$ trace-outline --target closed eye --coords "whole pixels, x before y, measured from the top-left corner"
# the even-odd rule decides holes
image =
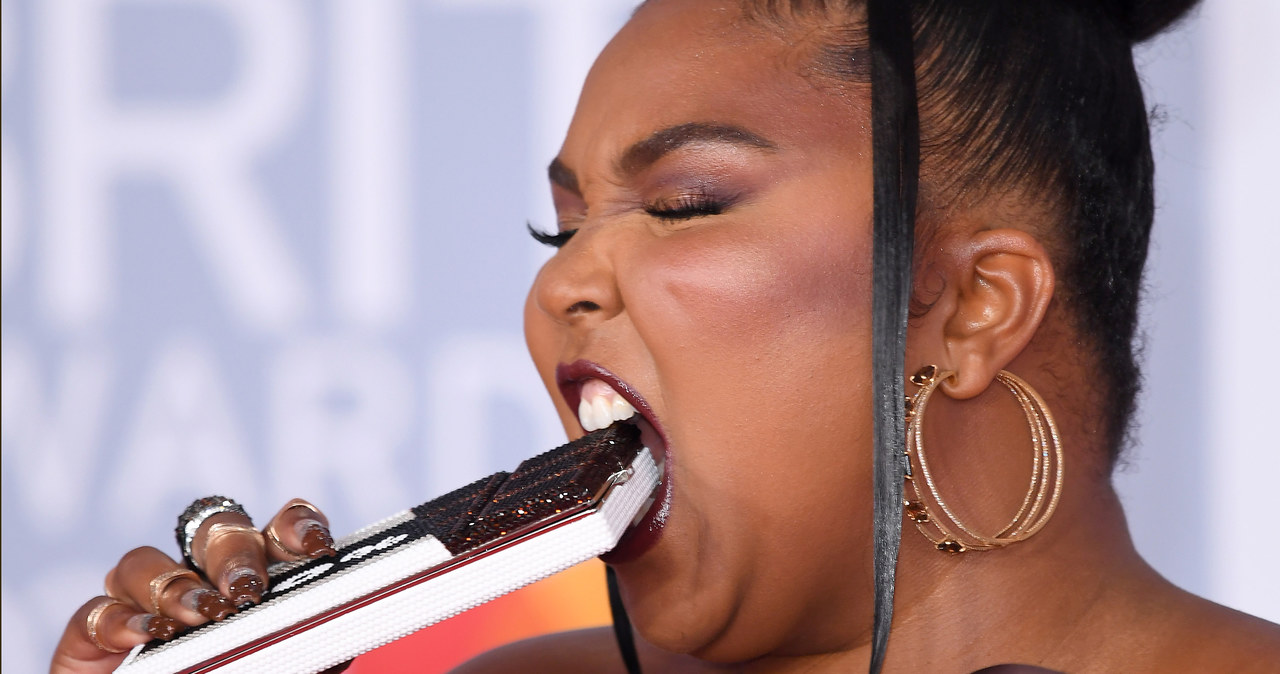
[[[543,232],[536,228],[530,223],[526,223],[530,235],[539,243],[556,248],[561,248],[577,233],[577,229],[570,229],[551,234]]]
[[[721,214],[725,208],[725,203],[712,197],[705,193],[691,193],[667,200],[661,200],[645,207],[645,212],[652,216],[665,220],[686,220],[694,218]]]

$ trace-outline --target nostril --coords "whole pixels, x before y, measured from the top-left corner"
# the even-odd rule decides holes
[[[544,315],[564,326],[608,318],[622,310],[621,298],[609,259],[595,244],[600,240],[598,232],[587,230],[585,239],[575,238],[578,243],[573,251],[560,251],[546,263],[535,281],[534,293],[539,308]]]

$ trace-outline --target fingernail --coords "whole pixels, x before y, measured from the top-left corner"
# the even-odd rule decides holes
[[[332,556],[337,554],[334,544],[334,540],[325,526],[319,521],[312,519],[302,519],[295,526],[300,535],[303,553],[309,557],[314,558],[325,556]]]
[[[205,588],[194,588],[183,595],[180,600],[183,606],[215,621],[221,621],[235,612],[235,606],[229,601],[216,592]]]
[[[154,639],[167,640],[171,639],[181,627],[181,623],[171,618],[154,614],[140,614],[129,619],[127,626],[131,630],[148,635]]]
[[[228,593],[231,601],[236,607],[241,608],[258,603],[266,589],[266,584],[253,569],[246,567],[238,567],[228,574],[230,581],[228,585]]]

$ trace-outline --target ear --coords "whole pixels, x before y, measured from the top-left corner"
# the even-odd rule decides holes
[[[1003,369],[1028,345],[1040,326],[1053,295],[1055,279],[1049,255],[1034,236],[1018,229],[996,229],[969,234],[967,240],[952,240],[945,248],[939,270],[946,284],[919,326],[925,331],[919,354],[933,356],[938,367],[958,373],[940,386],[951,398],[964,399],[974,397],[986,390],[999,371]]]

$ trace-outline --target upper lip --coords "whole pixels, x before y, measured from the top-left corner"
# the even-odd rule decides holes
[[[556,380],[562,395],[572,412],[576,413],[581,397],[581,383],[588,379],[598,379],[606,383],[636,409],[669,446],[668,438],[659,420],[646,400],[622,379],[597,363],[582,359],[569,363],[556,365]]]

